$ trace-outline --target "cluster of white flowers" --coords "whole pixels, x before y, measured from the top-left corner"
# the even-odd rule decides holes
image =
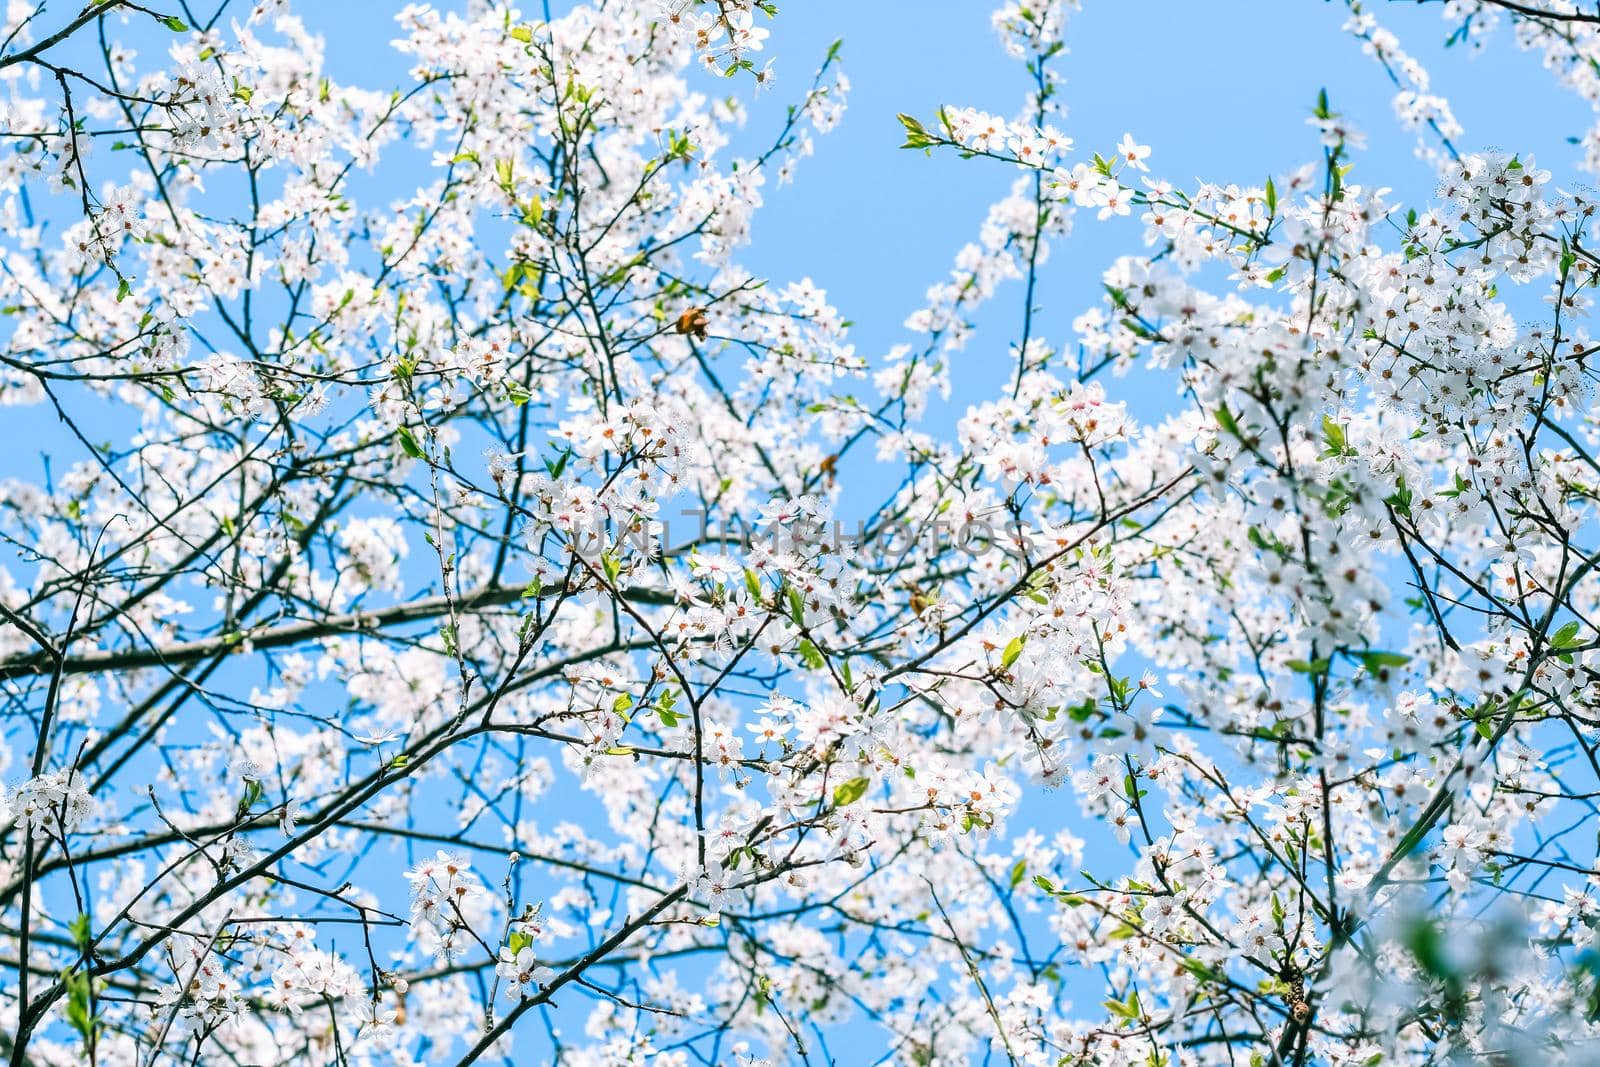
[[[748,57],[763,50],[769,31],[755,22],[757,9],[770,17],[772,5],[761,0],[656,0],[663,22],[673,34],[690,39],[701,61],[713,71],[731,74],[742,68],[753,69],[753,63]],[[773,75],[771,61],[755,75],[758,85],[770,85]]]
[[[172,955],[176,980],[162,987],[149,1009],[151,1025],[157,1028],[170,1025],[181,1037],[195,1033],[208,1033],[238,1018],[245,1008],[246,991],[242,983],[231,974],[225,958],[212,950],[212,946],[191,938]]]
[[[487,904],[484,887],[464,857],[438,850],[433,858],[421,861],[405,873],[411,890],[411,909],[410,920],[413,932],[438,959],[446,959],[463,950],[472,930],[482,921]]]
[[[232,95],[216,66],[200,62],[186,63],[173,77],[167,95],[167,103],[173,124],[171,133],[174,150],[187,152],[201,151],[217,146],[224,132],[235,120],[231,112]]]
[[[2,807],[7,817],[37,840],[60,840],[66,835],[78,833],[87,819],[94,813],[95,803],[82,774],[77,770],[42,773],[4,793]]]
[[[1343,29],[1363,42],[1363,50],[1381,65],[1396,89],[1393,104],[1397,118],[1405,127],[1420,131],[1416,154],[1435,165],[1440,165],[1455,154],[1454,142],[1465,132],[1456,118],[1447,99],[1431,91],[1431,79],[1426,69],[1403,49],[1397,35],[1381,26],[1360,0],[1346,0],[1351,14]]]

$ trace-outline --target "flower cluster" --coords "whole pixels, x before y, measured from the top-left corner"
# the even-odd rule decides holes
[[[78,833],[87,819],[94,813],[95,803],[82,774],[76,770],[43,773],[27,780],[4,795],[3,808],[11,821],[37,840],[62,839],[67,835]]]

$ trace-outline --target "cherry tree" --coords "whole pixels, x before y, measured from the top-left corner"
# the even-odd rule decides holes
[[[740,266],[764,198],[824,146],[849,97],[843,50],[769,58],[783,14],[763,0],[417,5],[381,12],[410,70],[400,86],[348,85],[289,3],[55,6],[12,0],[0,42],[0,424],[15,453],[0,470],[0,1057],[21,1064],[340,1063],[1259,1065],[1600,1061],[1600,582],[1597,345],[1585,329],[1600,259],[1580,170],[1555,178],[1530,155],[1476,151],[1427,73],[1365,2],[1346,0],[1347,22],[1440,183],[1429,203],[1396,204],[1336,100],[1313,99],[1277,173],[1185,185],[1161,177],[1159,143],[1076,144],[1060,69],[1076,0],[1003,1],[992,27],[1032,87],[1008,117],[949,100],[906,101],[904,147],[1012,177],[889,353],[863,353],[808,267],[771,280]],[[1567,0],[1449,0],[1439,33],[1476,50],[1534,49],[1560,84],[1600,107],[1600,15]],[[1073,230],[1128,217],[1143,226],[1084,307],[1048,271]],[[982,351],[983,386],[948,433],[932,417]],[[1049,337],[1039,309],[1067,304],[1071,332]],[[1164,390],[1162,410],[1130,402],[1134,377]],[[789,98],[768,127],[751,102],[766,90]],[[1600,169],[1600,132],[1577,153]]]

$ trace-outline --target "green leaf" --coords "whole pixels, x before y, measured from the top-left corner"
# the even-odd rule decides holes
[[[180,33],[189,31],[188,25],[179,16],[169,16],[161,19],[162,24],[171,31]]]
[[[863,777],[859,777],[848,780],[835,788],[833,795],[833,801],[836,807],[845,807],[862,798],[866,793],[870,785],[870,779]]]
[[[1002,667],[1009,669],[1020,656],[1026,642],[1026,635],[1019,635],[1008,643],[1004,650],[1002,657]]]
[[[1141,1020],[1143,1014],[1137,991],[1129,992],[1127,999],[1123,1001],[1113,999],[1103,1002],[1105,1007],[1116,1016],[1129,1022],[1136,1022]]]
[[[1412,660],[1409,655],[1378,650],[1366,650],[1356,654],[1369,673],[1376,675],[1383,669],[1389,667],[1401,667],[1406,665]]]
[[[263,785],[257,780],[248,780],[245,784],[245,791],[239,802],[238,809],[238,814],[242,816],[251,810],[260,800],[264,793]]]
[[[74,945],[81,950],[87,949],[92,939],[91,917],[85,913],[80,913],[69,924],[68,930]]]
[[[399,441],[404,452],[414,458],[424,458],[425,453],[410,430],[402,426],[398,431]]]
[[[531,27],[524,25],[518,25],[510,30],[509,35],[514,39],[523,43],[530,43],[532,39],[532,32]]]
[[[91,1040],[95,1028],[90,995],[90,979],[87,973],[80,969],[65,978],[65,983],[68,993],[68,1000],[66,1013],[69,1024],[87,1043]]]
[[[1018,886],[1022,881],[1026,872],[1026,859],[1019,859],[1010,871],[1010,885],[1014,888]]]
[[[1581,625],[1576,621],[1570,621],[1561,627],[1550,639],[1550,644],[1556,648],[1565,648],[1574,646],[1578,644],[1577,637]]]
[[[901,113],[897,117],[904,128],[907,136],[902,148],[914,149],[919,148],[927,148],[938,143],[938,139],[929,133],[917,119],[905,113]]]
[[[1322,421],[1323,438],[1327,448],[1325,456],[1343,457],[1355,454],[1348,444],[1345,430],[1339,423],[1330,416],[1324,415]]]

